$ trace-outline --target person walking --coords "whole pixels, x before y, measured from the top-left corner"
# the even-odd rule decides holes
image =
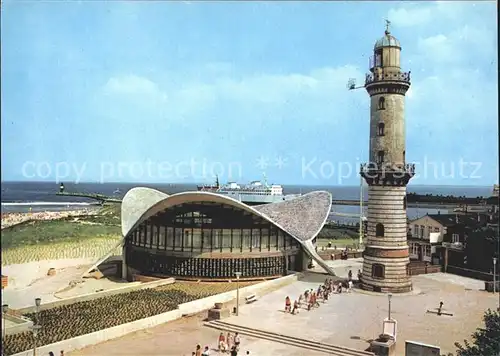
[[[225,337],[223,333],[221,332],[218,339],[218,344],[219,352],[226,352],[227,350],[227,345]]]
[[[232,350],[231,349],[233,345],[233,337],[231,333],[229,332],[228,331],[226,339],[227,347],[228,350]]]
[[[234,342],[236,350],[237,351],[239,350],[240,342],[241,341],[238,332],[236,332],[234,338]]]
[[[285,300],[285,312],[290,312],[291,310],[291,301],[288,295]]]

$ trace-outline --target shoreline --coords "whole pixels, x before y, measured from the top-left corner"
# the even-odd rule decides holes
[[[90,207],[84,207],[86,208],[68,210],[58,211],[49,211],[27,212],[2,212],[1,217],[1,230],[13,227],[17,225],[25,223],[29,221],[40,220],[57,220],[68,217],[72,216],[76,217],[81,216],[85,216],[94,214],[98,209]]]

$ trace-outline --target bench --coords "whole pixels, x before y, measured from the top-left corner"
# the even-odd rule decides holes
[[[245,298],[247,304],[257,301],[258,298],[257,297],[255,294],[251,294],[253,295],[250,295],[246,297]]]

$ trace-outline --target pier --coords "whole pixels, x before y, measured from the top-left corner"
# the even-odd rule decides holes
[[[123,201],[120,199],[112,198],[101,194],[91,193],[77,193],[63,192],[59,192],[55,195],[62,196],[67,196],[80,197],[93,199],[97,200],[101,203],[107,202],[116,203],[120,203]]]

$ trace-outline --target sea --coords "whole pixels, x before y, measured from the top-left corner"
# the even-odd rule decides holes
[[[85,198],[62,196],[55,195],[59,190],[59,185],[54,182],[1,182],[1,213],[14,212],[29,212],[46,211],[59,211],[89,208],[96,204],[94,200]],[[171,194],[186,191],[193,191],[197,190],[196,184],[177,183],[169,184],[111,183],[69,183],[65,183],[65,192],[97,193],[121,199],[131,188],[140,186],[153,188]],[[482,196],[487,197],[492,196],[492,186],[443,186],[421,185],[408,185],[408,192],[423,194],[435,194],[474,197]],[[333,199],[342,200],[360,200],[360,186],[340,186],[288,185],[284,187],[285,194],[304,194],[312,191],[321,190],[329,191],[333,195]],[[438,213],[438,209],[408,208],[407,212],[410,219],[414,219],[427,213],[432,214]],[[333,207],[332,211],[343,214],[359,214],[359,206],[338,205]],[[330,219],[341,222],[357,222],[358,218],[331,214]],[[446,214],[447,210],[439,209],[439,213]],[[365,188],[364,193],[365,199],[367,199],[367,192]]]

